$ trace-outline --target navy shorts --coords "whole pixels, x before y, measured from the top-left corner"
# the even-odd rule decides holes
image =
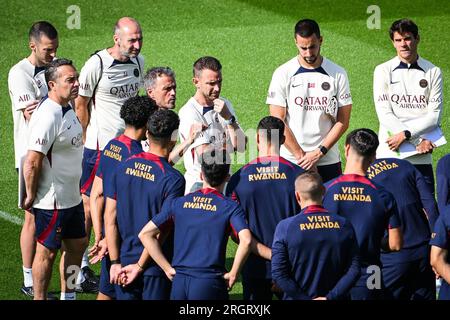
[[[408,262],[401,262],[390,264],[383,264],[382,270],[386,296],[387,299],[402,300],[435,300],[436,296],[435,276],[429,263],[429,256],[417,260]]]
[[[265,300],[272,300],[274,294],[280,301],[283,296],[283,292],[274,292],[272,288],[273,288],[273,279],[248,278],[243,276],[242,279],[243,295],[243,299],[248,301],[248,300],[252,301]]]
[[[442,282],[441,287],[439,293],[438,300],[450,300],[450,286],[446,281],[442,279]]]
[[[100,161],[101,151],[99,150],[95,150],[84,148],[83,154],[82,165],[82,175],[80,181],[80,189],[81,193],[87,196],[91,196],[90,195],[91,190],[95,176]]]
[[[317,166],[318,174],[322,177],[323,183],[325,183],[330,180],[334,179],[342,174],[341,161],[337,163],[328,165]]]
[[[172,291],[170,297],[171,300],[228,300],[229,298],[226,283],[223,277],[209,278],[202,278],[194,277],[182,274],[176,274],[173,280],[172,287]]]
[[[66,209],[56,209],[50,210],[34,208],[31,210],[35,216],[36,233],[37,241],[48,249],[61,249],[61,241],[64,239],[77,239],[86,237],[85,224],[85,217],[82,201],[80,204],[74,207]]]
[[[115,299],[116,297],[115,285],[110,283],[110,272],[111,262],[108,254],[102,259],[101,264],[100,279],[99,288],[99,292],[111,298]]]
[[[168,300],[170,296],[171,286],[171,281],[165,276],[144,276],[146,275],[137,277],[130,285],[124,287],[117,285],[114,286],[116,290],[116,296],[117,300]]]

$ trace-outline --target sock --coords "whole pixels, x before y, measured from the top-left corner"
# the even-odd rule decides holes
[[[86,249],[83,255],[81,264],[81,268],[83,268],[87,266],[89,266],[88,249]]]
[[[67,293],[63,292],[61,292],[60,296],[60,300],[76,300],[76,293],[74,292]]]
[[[32,273],[32,269],[31,268],[27,268],[23,266],[24,285],[26,287],[32,287],[33,285]]]
[[[82,270],[81,269],[78,273],[76,284],[80,285],[81,283],[85,281],[85,278]]]

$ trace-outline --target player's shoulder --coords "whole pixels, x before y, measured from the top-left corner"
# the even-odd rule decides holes
[[[33,65],[29,62],[27,58],[24,58],[17,63],[13,66],[11,68],[9,71],[8,78],[11,79],[15,80],[19,78],[29,77],[33,77],[33,73],[34,69]]]
[[[439,71],[440,73],[440,68],[438,67],[428,60],[423,58],[420,55],[416,63],[426,72],[431,71]]]
[[[387,71],[389,72],[399,65],[399,60],[397,56],[396,56],[392,58],[379,64],[375,67],[375,71]]]
[[[95,70],[103,68],[107,65],[112,61],[112,58],[108,52],[107,49],[102,49],[104,50],[99,50],[92,53],[90,55],[85,62],[84,67],[83,65],[82,70]]]
[[[329,75],[333,75],[334,76],[340,74],[347,74],[346,70],[341,66],[332,61],[325,57],[323,57],[322,67]]]
[[[187,120],[195,116],[196,112],[195,112],[198,107],[199,109],[199,105],[197,102],[194,97],[190,97],[186,102],[180,109],[178,113],[179,113],[180,121]]]
[[[275,69],[274,74],[275,75],[279,77],[290,77],[295,74],[295,73],[298,69],[300,66],[296,55],[295,57],[280,65]]]

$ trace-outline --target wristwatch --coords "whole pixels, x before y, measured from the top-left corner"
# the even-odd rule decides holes
[[[231,125],[235,123],[236,123],[236,118],[233,114],[230,118],[230,119],[224,121],[226,125]]]
[[[411,132],[408,130],[404,130],[404,132],[406,140],[410,140],[411,138]]]
[[[325,147],[321,145],[320,144],[318,148],[323,155],[327,155],[326,154],[328,151],[329,150]]]

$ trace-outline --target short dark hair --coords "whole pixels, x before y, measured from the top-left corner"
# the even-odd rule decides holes
[[[151,115],[148,121],[148,125],[147,129],[152,141],[157,142],[159,145],[164,146],[172,140],[172,136],[174,132],[178,129],[180,121],[178,115],[174,111],[166,109],[158,109]]]
[[[175,81],[175,74],[173,70],[169,67],[154,67],[146,71],[144,78],[144,83],[145,89],[154,88],[155,84],[157,78],[163,76],[161,75],[165,75],[174,79]]]
[[[131,97],[125,101],[121,108],[120,112],[120,116],[124,121],[126,125],[131,126],[137,129],[140,129],[145,127],[151,114],[157,110],[157,106],[155,104],[152,99],[151,99],[146,96],[134,96],[136,97]]]
[[[45,71],[45,80],[48,88],[49,86],[49,81],[55,81],[58,77],[58,71],[57,73],[58,68],[65,65],[69,65],[75,68],[73,65],[72,60],[67,59],[63,58],[57,58],[59,59],[55,59],[51,62],[50,62]]]
[[[316,172],[309,171],[301,174],[296,178],[295,185],[296,191],[302,194],[307,194],[311,200],[319,201],[321,202],[323,197],[324,191],[323,181],[320,175]]]
[[[257,127],[257,131],[263,130],[265,133],[265,138],[267,142],[276,142],[271,140],[277,137],[278,137],[278,141],[277,141],[279,145],[283,144],[284,136],[285,126],[284,122],[280,119],[276,117],[272,116],[267,116],[263,118],[262,118],[259,123]]]
[[[229,173],[230,168],[230,164],[229,155],[225,148],[221,149],[209,147],[202,153],[201,158],[201,169],[204,178],[209,185],[213,187],[216,187],[222,184],[226,179]]]
[[[199,76],[201,71],[205,69],[211,70],[213,71],[220,72],[222,68],[222,66],[219,60],[213,57],[209,56],[204,56],[195,61],[193,65],[193,73],[194,77]]]
[[[412,34],[413,34],[414,38],[417,39],[419,32],[418,27],[412,20],[404,18],[404,19],[397,20],[393,22],[389,30],[389,34],[392,41],[394,38],[394,33],[397,32],[401,34],[408,32]]]
[[[30,42],[33,39],[37,41],[40,41],[41,37],[44,35],[50,39],[50,40],[54,40],[58,37],[58,33],[56,29],[53,25],[46,21],[39,21],[34,23],[31,27],[29,31],[29,38]]]
[[[361,129],[356,129],[349,133],[346,138],[345,144],[351,146],[353,150],[354,150],[360,155],[364,157],[369,157],[374,156],[379,145],[379,141],[377,135],[373,130],[365,128],[359,128]]]
[[[319,39],[320,37],[320,29],[318,24],[316,21],[309,19],[303,19],[299,21],[298,21],[294,29],[294,36],[297,35],[302,36],[300,37],[306,38],[312,36],[314,33]]]

